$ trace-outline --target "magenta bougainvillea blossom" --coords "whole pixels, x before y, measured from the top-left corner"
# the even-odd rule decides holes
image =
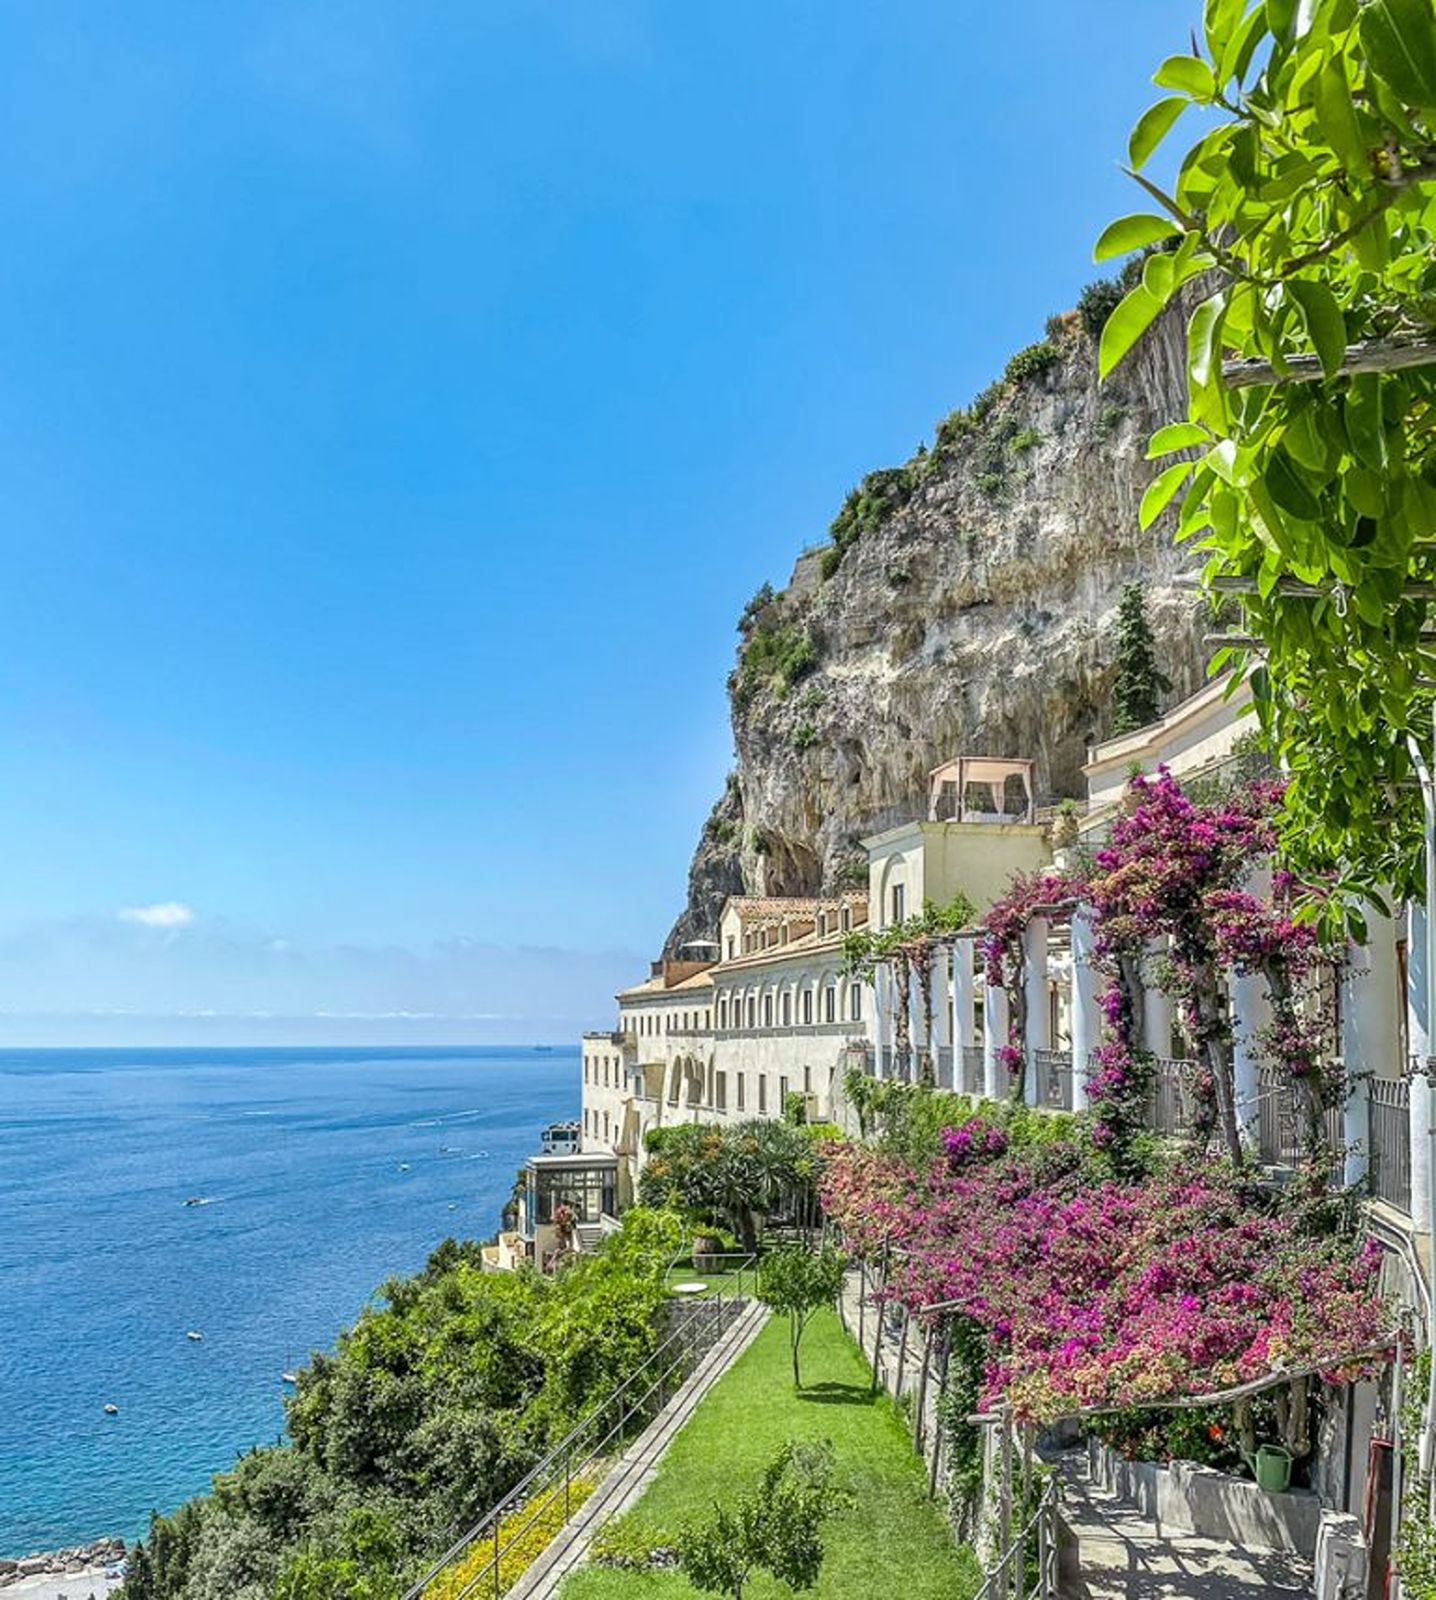
[[[1333,1370],[1381,1336],[1386,1314],[1375,1289],[1379,1250],[1336,1236],[1319,1237],[1225,1168],[1192,1168],[1133,1183],[1089,1181],[1077,1146],[1057,1144],[983,1159],[940,1159],[921,1176],[887,1158],[845,1148],[834,1151],[824,1179],[824,1203],[855,1249],[886,1253],[889,1294],[914,1307],[954,1301],[986,1336],[985,1403],[1007,1399],[1021,1417],[1048,1421],[1087,1407],[1128,1407],[1180,1395],[1212,1393],[1285,1367],[1325,1364]]]
[[[975,1116],[956,1126],[941,1130],[939,1138],[952,1166],[956,1168],[997,1157],[1007,1150],[1009,1141],[1006,1132],[996,1124],[981,1117]]]

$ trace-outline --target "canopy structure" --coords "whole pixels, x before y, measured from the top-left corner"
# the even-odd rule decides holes
[[[1030,823],[1035,822],[1035,761],[1028,759],[1009,759],[963,756],[949,761],[930,771],[928,820],[939,821]],[[1010,808],[1009,790],[1013,779],[1018,780],[1023,798],[1014,810]]]

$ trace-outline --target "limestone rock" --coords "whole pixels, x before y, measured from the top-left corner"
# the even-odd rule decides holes
[[[860,837],[920,814],[929,770],[956,753],[1032,757],[1037,761],[1039,802],[1081,794],[1086,746],[1110,731],[1116,609],[1125,584],[1140,580],[1174,701],[1200,687],[1204,674],[1205,602],[1171,582],[1200,562],[1173,542],[1170,513],[1144,534],[1137,525],[1140,496],[1160,466],[1144,459],[1149,433],[1185,412],[1183,318],[1175,313],[1159,321],[1123,369],[1099,386],[1093,342],[1070,313],[1050,330],[1056,355],[1044,369],[1002,384],[979,422],[950,432],[906,500],[863,532],[825,578],[822,545],[800,554],[790,582],[759,619],[810,641],[816,664],[792,684],[743,671],[744,645],[729,689],[738,765],[701,836],[690,872],[688,899],[665,948],[716,936],[717,912],[729,893],[807,894],[840,887],[858,871]]]

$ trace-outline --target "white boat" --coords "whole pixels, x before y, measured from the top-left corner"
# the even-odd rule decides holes
[[[401,1172],[406,1172],[410,1170],[410,1163],[400,1163],[397,1170]]]
[[[187,1339],[194,1342],[201,1342],[204,1337],[203,1331],[192,1329],[186,1333]]]
[[[119,1410],[118,1406],[113,1403],[105,1403],[103,1410],[105,1414],[111,1416],[118,1415]]]
[[[292,1385],[297,1385],[298,1381],[298,1374],[292,1371],[286,1371],[282,1373],[282,1382]]]

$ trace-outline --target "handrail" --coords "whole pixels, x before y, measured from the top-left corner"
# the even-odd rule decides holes
[[[997,1562],[972,1600],[1005,1600],[1014,1592],[1020,1600],[1025,1592],[1026,1560],[1030,1537],[1036,1532],[1037,1582],[1029,1600],[1053,1600],[1057,1592],[1057,1562],[1056,1513],[1058,1498],[1058,1481],[1054,1476],[1046,1484],[1033,1514],[999,1555]]]
[[[512,1488],[449,1547],[402,1595],[401,1600],[420,1600],[428,1586],[482,1539],[493,1537],[495,1547],[489,1560],[465,1585],[454,1600],[463,1600],[476,1593],[480,1582],[492,1582],[492,1595],[500,1596],[501,1559],[551,1505],[562,1483],[567,1521],[574,1475],[582,1477],[657,1393],[662,1407],[669,1380],[688,1360],[695,1364],[715,1346],[744,1305],[743,1272],[756,1267],[757,1254],[743,1255],[736,1269],[737,1281],[696,1302],[672,1302],[686,1314],[645,1360],[566,1434]],[[618,1419],[575,1461],[576,1447],[618,1403]],[[501,1523],[506,1513],[518,1511],[533,1501],[538,1508],[518,1527],[502,1538]],[[662,1363],[662,1369],[639,1396],[634,1393],[642,1380]],[[714,1329],[718,1330],[699,1352],[699,1336]],[[700,1306],[719,1309],[699,1316]]]

